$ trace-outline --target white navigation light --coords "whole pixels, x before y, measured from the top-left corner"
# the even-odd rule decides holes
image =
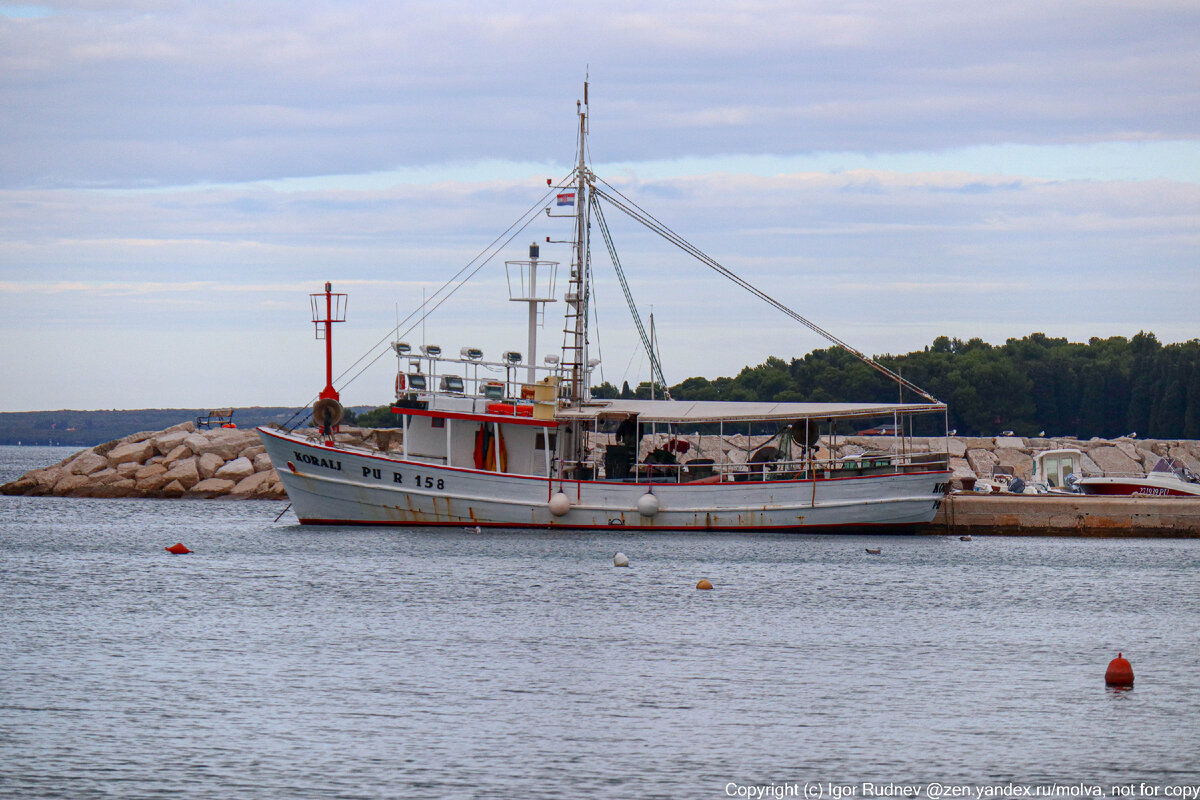
[[[484,354],[482,350],[478,348],[464,347],[460,351],[460,355],[463,357],[473,361],[478,361],[482,359]]]
[[[393,347],[397,355],[400,356],[411,352],[411,346],[406,342],[397,341],[393,343]]]
[[[504,362],[511,364],[518,364],[522,362],[522,353],[515,351],[506,351],[503,355]]]
[[[442,351],[441,346],[430,344],[428,345],[422,345],[421,350],[426,356],[433,357],[437,357],[441,355]]]
[[[593,369],[601,363],[601,360],[598,358],[589,359],[588,364],[589,369]]]
[[[552,365],[556,365],[560,362],[560,358],[558,355],[550,354],[545,356],[544,361],[547,364]]]

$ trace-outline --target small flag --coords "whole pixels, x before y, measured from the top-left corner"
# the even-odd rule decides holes
[[[575,192],[566,192],[557,194],[557,206],[573,206],[575,203]]]

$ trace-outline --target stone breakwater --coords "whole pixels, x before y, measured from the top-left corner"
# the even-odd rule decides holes
[[[285,492],[256,431],[221,428],[197,431],[193,423],[187,422],[156,432],[140,432],[78,452],[55,465],[31,471],[0,488],[0,493],[9,495],[117,498],[125,497],[190,498],[285,499]],[[341,443],[392,449],[398,436],[396,432],[347,428],[335,437]]]

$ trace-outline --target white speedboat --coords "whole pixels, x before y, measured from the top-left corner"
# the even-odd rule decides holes
[[[1094,495],[1163,497],[1191,497],[1200,496],[1200,479],[1185,466],[1169,458],[1160,458],[1150,472],[1144,476],[1107,474],[1103,476],[1082,478],[1078,482],[1079,490],[1085,494]]]
[[[588,236],[593,223],[600,227],[651,364],[652,386],[665,387],[655,349],[646,335],[604,223],[601,201],[645,222],[637,205],[593,174],[586,162],[587,110],[586,101],[580,106],[578,163],[568,179],[550,188],[547,201],[569,208],[572,221],[570,279],[563,295],[552,292],[556,264],[541,260],[534,246],[527,261],[510,261],[510,299],[528,304],[527,350],[486,359],[482,348],[462,348],[459,358],[445,357],[438,346],[392,342],[397,361],[395,415],[402,434],[400,447],[386,452],[348,444],[335,433],[341,407],[333,387],[329,343],[332,323],[344,320],[344,297],[327,290],[314,296],[314,318],[327,343],[326,386],[313,410],[318,432],[258,429],[301,523],[324,524],[698,531],[713,530],[811,532],[871,530],[906,531],[930,523],[946,491],[950,474],[946,454],[912,451],[912,431],[945,433],[946,406],[761,292],[652,220],[651,228],[793,318],[847,349],[925,400],[917,403],[699,402],[667,399],[595,399],[590,390],[596,359],[590,357],[588,330],[592,262]],[[548,303],[563,300],[566,311],[562,350],[537,363],[536,323]],[[880,444],[887,451],[836,458],[839,434],[885,422],[896,435]]]

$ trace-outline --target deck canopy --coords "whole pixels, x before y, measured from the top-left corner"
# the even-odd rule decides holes
[[[643,422],[686,423],[729,421],[764,421],[768,420],[789,421],[803,419],[873,418],[895,413],[907,414],[945,411],[946,407],[944,403],[902,404],[823,403],[772,403],[768,402],[633,400],[614,399],[590,402],[582,406],[557,409],[556,418],[561,421],[577,419],[620,419],[636,415]]]

